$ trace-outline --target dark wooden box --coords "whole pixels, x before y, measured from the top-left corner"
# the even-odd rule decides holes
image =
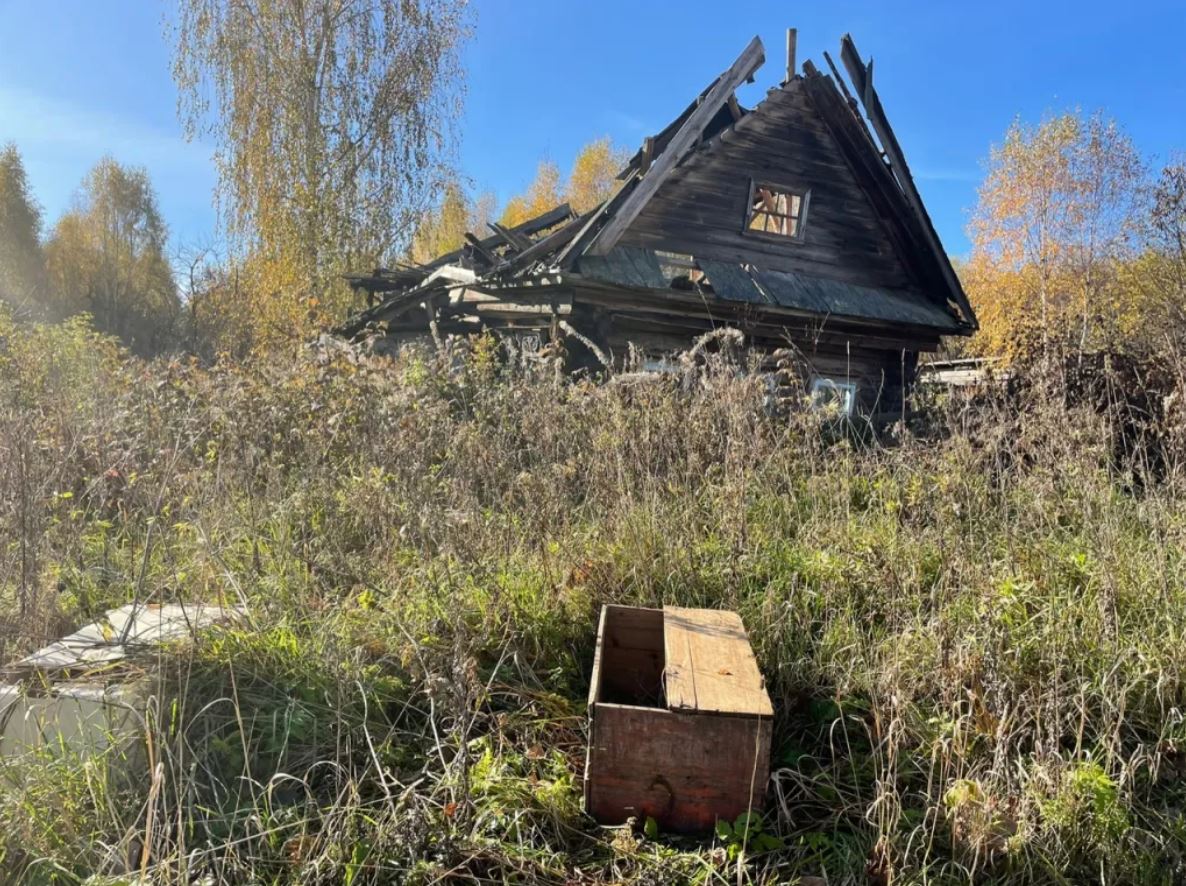
[[[658,610],[605,605],[601,614],[589,699],[590,733],[584,784],[585,810],[603,824],[621,824],[631,817],[653,817],[665,831],[693,832],[711,829],[719,818],[731,820],[748,809],[760,809],[768,774],[773,710],[740,617],[734,612],[670,607]]]

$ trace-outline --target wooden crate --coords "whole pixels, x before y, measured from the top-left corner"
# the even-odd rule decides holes
[[[654,817],[664,830],[684,833],[711,829],[718,819],[732,819],[746,810],[760,808],[768,775],[773,710],[740,617],[734,612],[673,607],[659,610],[605,605],[601,614],[589,699],[590,731],[584,786],[585,810],[603,824],[620,824],[630,817]]]

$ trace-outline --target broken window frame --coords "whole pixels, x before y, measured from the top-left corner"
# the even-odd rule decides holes
[[[804,235],[810,198],[810,189],[765,181],[751,178],[742,231],[745,235],[757,236],[784,242],[802,242]],[[777,196],[786,196],[788,211],[785,213],[767,210],[756,210],[755,201],[759,189],[765,189]],[[778,230],[771,230],[767,227],[772,219],[792,222],[794,226],[794,233],[784,233]],[[760,215],[765,216],[766,220],[762,228],[751,227],[754,219]],[[789,212],[791,198],[799,199],[798,214]]]
[[[857,396],[857,382],[826,376],[815,376],[812,380],[809,392],[811,409],[818,412],[829,412],[834,410],[838,417],[851,417],[855,412]]]
[[[681,277],[686,279],[689,287],[693,287],[704,280],[704,275],[691,254],[672,252],[657,249],[655,253],[659,263],[660,269],[669,287],[676,288],[676,280]]]

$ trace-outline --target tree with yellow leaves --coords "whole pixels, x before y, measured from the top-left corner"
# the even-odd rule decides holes
[[[1010,358],[1080,351],[1109,345],[1116,328],[1109,301],[1124,260],[1133,254],[1141,203],[1143,167],[1131,142],[1115,123],[1097,114],[1087,118],[1075,112],[1045,119],[1037,127],[1014,122],[1001,145],[993,147],[971,226],[972,254],[965,271],[965,282],[982,327],[973,349]]]
[[[587,144],[578,152],[568,179],[563,181],[558,165],[550,161],[540,161],[533,179],[524,193],[513,197],[508,201],[499,217],[500,224],[511,228],[545,213],[566,201],[578,213],[588,212],[613,194],[617,175],[627,160],[625,152],[615,148],[609,138],[605,137]],[[417,263],[428,262],[443,254],[459,249],[465,244],[465,233],[471,232],[480,237],[486,234],[487,223],[493,216],[494,196],[486,193],[473,200],[464,187],[453,180],[443,187],[440,202],[420,215],[409,251],[410,260]]]
[[[465,243],[465,234],[470,231],[481,237],[492,215],[494,198],[492,194],[483,194],[475,200],[471,200],[465,189],[454,181],[444,187],[440,204],[422,215],[417,225],[410,249],[410,259],[416,263],[426,263],[441,255],[460,249]]]
[[[627,161],[627,154],[614,146],[607,136],[586,144],[576,155],[571,171],[566,181],[562,181],[559,166],[549,161],[539,163],[535,177],[524,194],[510,198],[499,221],[504,225],[514,226],[544,213],[565,201],[578,213],[586,212],[596,207],[613,193],[617,175]]]
[[[565,192],[565,198],[576,212],[584,213],[601,204],[613,193],[616,183],[616,177],[628,160],[626,152],[614,147],[609,137],[603,137],[584,146],[575,158]]]
[[[551,161],[541,161],[537,168],[535,177],[524,194],[512,198],[508,202],[500,218],[500,223],[505,226],[512,227],[547,212],[563,202],[559,168]]]
[[[216,143],[224,223],[239,256],[261,328],[256,340],[266,346],[305,337],[317,326],[345,315],[353,301],[340,275],[373,265],[406,245],[421,208],[445,172],[461,91],[458,49],[468,30],[464,0],[308,0],[299,3],[268,0],[182,0],[175,26],[174,76],[179,88],[181,116],[188,136],[207,135]]]
[[[174,343],[181,306],[172,270],[165,254],[167,229],[159,211],[156,196],[145,169],[125,166],[105,157],[88,174],[72,209],[58,219],[45,248],[49,284],[63,313],[90,312],[99,331],[120,337],[130,349],[143,355],[156,355]]]
[[[1141,254],[1122,268],[1116,296],[1115,312],[1120,332],[1130,344],[1130,348],[1147,354],[1168,351],[1177,357],[1186,347],[1186,156],[1180,156],[1164,167],[1150,190],[1150,205],[1145,227],[1145,243]]]

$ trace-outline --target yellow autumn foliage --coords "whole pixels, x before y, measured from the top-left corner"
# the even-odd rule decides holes
[[[1117,291],[1120,268],[1133,256],[1143,169],[1132,143],[1114,122],[1102,117],[1070,113],[1046,119],[1036,126],[1014,122],[1001,145],[993,147],[970,229],[973,251],[965,269],[965,286],[982,328],[969,347],[975,352],[1013,358],[1115,346]]]

